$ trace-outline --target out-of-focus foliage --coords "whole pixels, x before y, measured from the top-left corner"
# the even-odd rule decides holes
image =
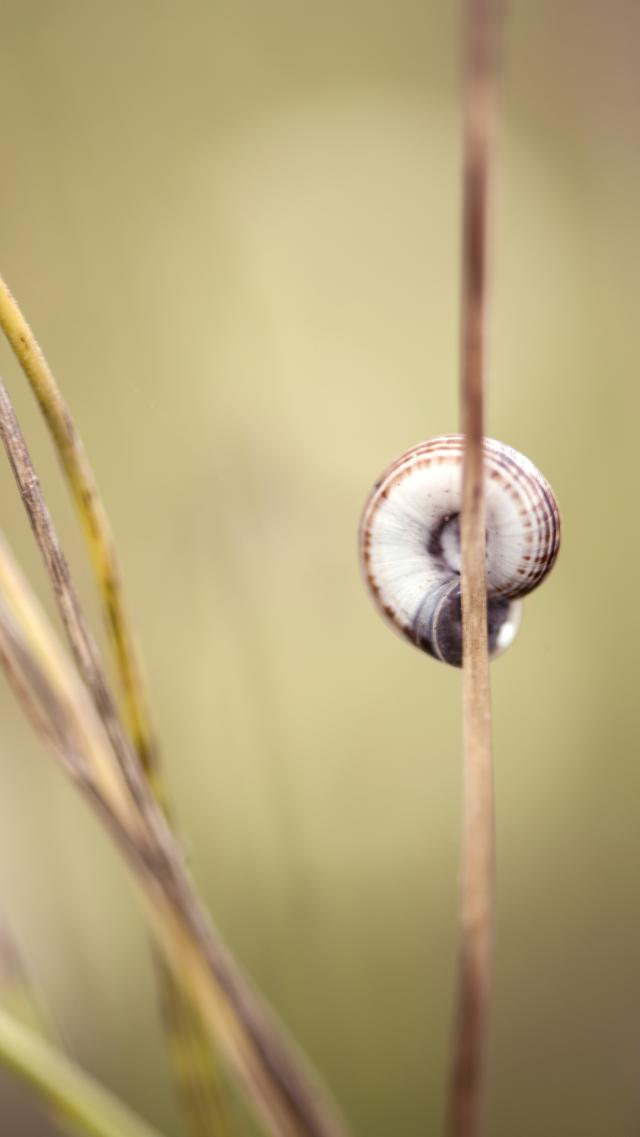
[[[460,817],[460,677],[414,652],[381,625],[360,584],[355,553],[357,517],[369,485],[390,458],[422,437],[457,428],[459,155],[455,10],[433,3],[116,3],[105,5],[25,1],[4,7],[0,51],[2,106],[1,261],[75,410],[110,510],[145,651],[172,791],[196,876],[229,942],[323,1071],[360,1135],[418,1137],[440,1123],[449,1032]],[[519,641],[493,668],[498,826],[498,937],[488,1107],[493,1137],[627,1135],[638,1129],[639,786],[636,677],[640,606],[634,593],[640,558],[637,517],[637,301],[640,283],[639,11],[632,4],[511,4],[506,44],[494,241],[490,432],[529,454],[554,484],[564,513],[564,547],[552,579],[527,601]],[[141,920],[115,854],[1,690],[0,890],[29,966],[75,1056],[167,1132],[177,1133]],[[15,365],[3,348],[0,358],[86,597],[92,585],[58,472]],[[1,474],[2,522],[39,588],[45,582],[6,469]],[[36,1132],[12,1093],[12,1134]]]

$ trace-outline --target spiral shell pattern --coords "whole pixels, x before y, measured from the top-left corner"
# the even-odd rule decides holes
[[[366,582],[379,609],[404,636],[435,657],[459,667],[462,661],[459,518],[461,507],[464,440],[462,435],[442,435],[417,445],[393,462],[377,481],[365,505],[360,528],[360,552]],[[491,439],[484,439],[486,505],[488,625],[490,655],[497,655],[513,641],[520,621],[520,598],[536,588],[555,564],[560,542],[560,515],[553,490],[532,462],[513,448]]]

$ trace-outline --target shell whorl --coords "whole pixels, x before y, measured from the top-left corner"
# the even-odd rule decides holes
[[[461,507],[464,436],[446,434],[418,444],[390,465],[376,483],[365,505],[360,528],[360,549],[365,579],[378,607],[401,633],[432,656],[458,666],[462,661],[462,635],[460,583],[459,515]],[[511,643],[519,627],[521,608],[519,600],[541,582],[554,565],[560,542],[560,516],[554,492],[532,462],[513,448],[491,439],[484,439],[486,506],[488,625],[490,655],[497,655]]]

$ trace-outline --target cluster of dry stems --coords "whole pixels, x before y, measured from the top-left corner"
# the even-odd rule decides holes
[[[215,1056],[219,1052],[269,1133],[277,1137],[341,1137],[346,1131],[298,1052],[237,966],[204,909],[167,819],[167,804],[149,718],[134,638],[124,603],[113,541],[87,457],[56,383],[32,333],[5,283],[0,281],[0,322],[31,384],[51,432],[83,524],[98,581],[127,715],[125,726],[63,552],[32,461],[5,386],[0,380],[0,434],[51,583],[70,649],[65,651],[0,536],[0,662],[26,713],[85,798],[100,817],[133,873],[155,944],[163,1008],[175,1058],[176,1080],[195,1137],[226,1137],[233,1129]],[[186,1052],[194,1061],[182,1061]]]

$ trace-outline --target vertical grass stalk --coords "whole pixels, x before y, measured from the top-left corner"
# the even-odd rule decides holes
[[[491,147],[495,109],[496,57],[499,17],[494,0],[462,0],[463,103],[463,231],[462,254],[461,425],[465,438],[461,524],[463,641],[463,733],[464,737],[462,862],[456,1010],[448,1106],[447,1130],[449,1137],[476,1137],[480,1130],[491,972],[494,894],[494,818],[490,688],[487,631],[485,504],[483,447],[487,305],[487,238]]]

